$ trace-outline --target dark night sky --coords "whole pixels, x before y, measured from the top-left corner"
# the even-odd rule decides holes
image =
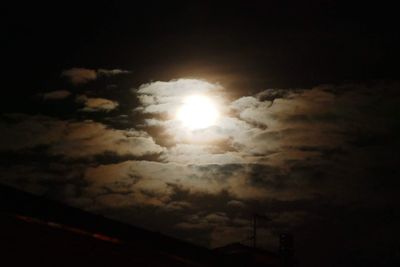
[[[271,249],[277,246],[277,233],[287,231],[295,234],[297,256],[301,266],[360,266],[366,262],[385,266],[400,260],[398,193],[400,135],[399,53],[398,10],[383,1],[373,2],[325,1],[186,1],[181,3],[166,1],[126,1],[122,3],[115,1],[57,1],[53,3],[7,3],[2,13],[3,81],[0,122],[0,181],[68,204],[203,245],[213,247],[245,239],[248,234],[252,212],[266,214],[270,219],[260,230],[261,246]],[[184,92],[191,91],[209,94],[218,103],[222,116],[218,124],[204,130],[188,132],[180,131],[171,117]]]

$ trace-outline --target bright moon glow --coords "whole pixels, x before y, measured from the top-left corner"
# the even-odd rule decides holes
[[[194,95],[196,96],[190,96],[185,98],[182,107],[178,111],[177,115],[177,119],[181,121],[184,126],[188,128],[193,130],[206,128],[210,126],[214,125],[219,116],[219,113],[214,104],[210,99],[204,96]]]

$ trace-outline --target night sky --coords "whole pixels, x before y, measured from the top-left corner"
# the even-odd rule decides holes
[[[155,1],[136,2],[98,1],[92,2],[58,1],[42,4],[33,1],[4,4],[1,18],[2,32],[2,95],[0,99],[0,182],[95,213],[212,248],[247,239],[251,232],[252,214],[257,213],[268,217],[260,224],[258,240],[261,247],[274,251],[278,246],[278,235],[283,232],[294,233],[296,254],[300,266],[387,266],[400,261],[399,165],[400,161],[400,87],[398,10],[383,1],[372,3],[341,1],[187,1],[183,2]],[[213,123],[204,127],[189,127],[177,117],[187,97],[193,95],[207,96],[220,115]]]

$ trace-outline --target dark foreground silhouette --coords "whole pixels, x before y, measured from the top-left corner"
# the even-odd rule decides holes
[[[240,244],[233,244],[213,250],[206,249],[165,235],[118,222],[52,201],[5,186],[0,186],[0,266],[282,266],[277,254],[258,249],[254,249]]]

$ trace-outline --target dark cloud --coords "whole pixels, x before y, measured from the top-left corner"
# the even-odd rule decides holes
[[[72,69],[63,70],[61,74],[62,77],[66,77],[73,85],[81,85],[97,79],[102,76],[107,77],[109,77],[122,74],[128,74],[131,72],[130,71],[119,69],[99,69],[97,70],[85,68],[70,68]]]
[[[66,90],[56,90],[58,91],[54,91],[48,92],[43,94],[43,99],[46,100],[57,100],[64,99],[70,96],[71,94],[72,93]]]
[[[246,205],[242,202],[237,200],[231,200],[227,202],[227,205],[232,207],[239,208],[244,208],[245,206]]]
[[[119,69],[98,69],[97,71],[98,75],[103,76],[107,76],[107,77],[116,75],[125,74],[129,74],[130,72],[130,71]]]

